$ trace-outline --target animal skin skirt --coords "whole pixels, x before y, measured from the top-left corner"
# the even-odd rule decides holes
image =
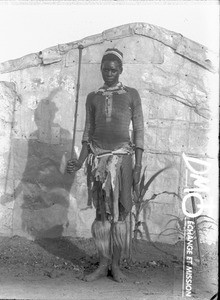
[[[107,220],[115,222],[125,220],[132,207],[132,198],[131,194],[133,177],[132,176],[132,155],[127,153],[125,154],[120,154],[106,155],[99,157],[92,155],[87,162],[87,173],[88,195],[88,203],[92,203],[96,209],[96,220],[104,221]]]

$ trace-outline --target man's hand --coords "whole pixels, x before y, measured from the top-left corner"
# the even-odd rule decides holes
[[[66,167],[67,173],[71,174],[77,171],[82,167],[82,163],[77,160],[79,159],[72,159],[68,161],[67,164],[67,169]]]

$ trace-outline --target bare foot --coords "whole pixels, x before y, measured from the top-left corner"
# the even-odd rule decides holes
[[[106,277],[108,272],[108,266],[104,265],[106,266],[100,265],[102,266],[99,266],[97,270],[96,270],[92,273],[83,277],[82,279],[85,281],[89,282],[94,281],[102,277]]]
[[[113,279],[118,282],[122,282],[126,281],[127,277],[123,274],[119,267],[120,266],[116,266],[112,265],[112,270],[111,268]]]

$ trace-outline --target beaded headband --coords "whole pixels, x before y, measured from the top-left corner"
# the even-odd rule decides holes
[[[111,54],[116,56],[121,60],[119,61],[123,62],[123,55],[119,53],[117,49],[113,50],[115,49],[107,49],[104,54],[103,57],[109,54]]]

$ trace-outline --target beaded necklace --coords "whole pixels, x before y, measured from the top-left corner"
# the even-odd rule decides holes
[[[105,108],[106,122],[111,122],[112,110],[113,94],[122,94],[127,92],[127,91],[124,85],[120,82],[115,86],[113,87],[108,87],[105,83],[101,88],[97,89],[99,90],[95,93],[103,95],[105,98]]]

